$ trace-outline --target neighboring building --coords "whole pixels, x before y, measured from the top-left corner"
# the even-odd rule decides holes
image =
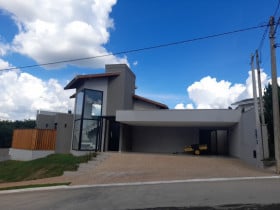
[[[70,111],[67,113],[54,112],[46,111],[39,111],[37,112],[36,121],[36,128],[39,129],[55,129],[56,131],[56,138],[55,153],[70,153],[71,149],[71,144],[73,128],[73,124],[74,116]]]
[[[249,111],[249,110],[254,108],[254,99],[252,98],[248,98],[250,99],[246,99],[239,101],[238,101],[232,104],[234,106],[236,106],[243,111]]]
[[[100,74],[78,75],[66,85],[65,89],[76,89],[76,93],[72,96],[75,100],[74,125],[72,143],[72,153],[77,153],[81,151],[124,151],[141,152],[164,153],[178,153],[182,152],[185,145],[196,144],[207,144],[210,149],[210,153],[218,155],[228,155],[238,157],[249,163],[256,165],[261,165],[261,160],[260,145],[255,134],[255,122],[254,107],[247,108],[206,110],[169,110],[166,105],[135,95],[135,75],[126,64],[117,64],[115,65],[106,65],[106,69],[105,73]]]
[[[73,114],[69,113],[64,113],[44,111],[38,111],[36,118],[36,129],[15,129],[13,135],[13,142],[12,146],[8,152],[9,156],[8,157],[13,160],[31,160],[41,158],[51,154],[58,153],[66,154],[71,152],[71,143],[73,127]],[[1,162],[1,156],[0,159]]]

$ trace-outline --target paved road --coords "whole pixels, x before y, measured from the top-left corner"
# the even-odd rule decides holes
[[[75,189],[65,189],[45,191],[30,192],[7,194],[0,194],[0,209],[26,209],[30,210],[35,209],[76,209],[80,210],[87,209],[109,210],[128,209],[141,209],[161,207],[179,207],[202,206],[211,206],[241,204],[265,204],[280,203],[280,178],[276,179],[253,180],[231,181],[199,182],[160,184],[139,185],[119,186],[95,187],[91,187]]]

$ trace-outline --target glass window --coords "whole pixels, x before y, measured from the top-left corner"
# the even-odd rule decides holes
[[[98,91],[90,90],[85,90],[85,94],[84,109],[84,119],[91,119],[96,116],[101,116],[102,112],[102,92]]]
[[[102,107],[103,93],[100,91],[85,89],[78,93],[76,97],[75,118],[72,147],[75,150],[95,150],[101,146],[96,144],[100,142],[100,132],[101,128],[100,117],[102,114]]]
[[[81,140],[81,150],[94,150],[96,149],[96,145],[99,129],[99,128],[97,120],[83,120],[83,126]]]
[[[74,123],[74,127],[73,138],[72,145],[72,149],[77,150],[79,149],[79,144],[80,134],[81,124],[81,120],[76,120]]]
[[[83,103],[84,97],[84,93],[85,92],[81,91],[77,94],[76,98],[75,111],[75,119],[81,119],[82,117]]]

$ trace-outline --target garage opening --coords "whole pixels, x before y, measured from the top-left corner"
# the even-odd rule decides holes
[[[228,141],[227,139],[228,135],[228,131],[225,129],[200,129],[199,132],[199,144],[206,144],[208,148],[208,151],[205,153],[212,155],[228,155]]]

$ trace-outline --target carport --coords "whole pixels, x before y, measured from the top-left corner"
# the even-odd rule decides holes
[[[155,153],[179,153],[183,151],[184,146],[194,144],[207,144],[211,154],[220,155],[224,155],[228,154],[229,148],[229,129],[231,128],[239,122],[241,114],[239,110],[221,109],[215,110],[211,109],[206,110],[177,110],[129,111],[117,111],[115,120],[121,123],[120,142],[120,151],[125,151]]]

